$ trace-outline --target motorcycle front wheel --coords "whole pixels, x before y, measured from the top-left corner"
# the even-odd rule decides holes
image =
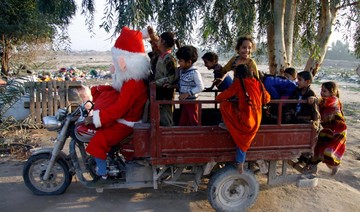
[[[49,164],[51,155],[47,153],[46,154],[42,154],[31,156],[27,161],[24,166],[23,171],[23,178],[26,185],[34,194],[39,195],[58,195],[64,193],[67,188],[70,184],[72,179],[72,175],[70,174],[69,169],[66,163],[61,159],[57,159],[54,164],[50,172],[49,178],[47,180],[43,180],[43,177]]]

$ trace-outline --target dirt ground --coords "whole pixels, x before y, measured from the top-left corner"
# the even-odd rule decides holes
[[[25,185],[22,178],[22,171],[24,160],[20,160],[8,155],[0,155],[0,211],[88,211],[163,211],[214,211],[207,200],[206,184],[202,185],[198,192],[189,193],[180,188],[170,186],[157,190],[149,188],[145,189],[128,189],[106,190],[102,193],[98,193],[93,189],[84,188],[75,178],[65,193],[58,196],[34,196]],[[266,184],[266,177],[258,173],[257,177],[260,184],[260,193],[255,203],[248,211],[252,212],[263,211],[275,212],[290,211],[359,211],[360,193],[360,142],[359,83],[346,83],[340,82],[341,99],[346,108],[350,108],[345,113],[348,127],[347,148],[339,173],[332,177],[327,167],[323,164],[319,165],[318,183],[317,187],[299,187],[292,185],[271,186]],[[35,142],[42,146],[52,145],[50,141],[56,135],[43,130],[31,130],[31,136]],[[319,95],[320,88],[319,84],[314,84],[313,88]]]

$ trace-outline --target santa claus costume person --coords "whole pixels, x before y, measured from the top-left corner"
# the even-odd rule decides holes
[[[89,116],[84,120],[85,125],[92,124],[97,128],[97,131],[87,147],[86,151],[95,158],[97,169],[97,173],[100,177],[88,185],[96,187],[104,183],[107,178],[106,161],[107,153],[112,149],[110,148],[133,133],[133,128],[134,124],[141,121],[145,103],[148,97],[147,86],[144,80],[148,79],[150,72],[150,61],[145,51],[142,32],[134,30],[124,27],[114,46],[111,51],[113,61],[112,72],[112,86],[108,85],[95,86],[91,88],[94,104],[93,116]]]

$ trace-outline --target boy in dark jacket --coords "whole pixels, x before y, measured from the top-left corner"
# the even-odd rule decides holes
[[[291,110],[287,112],[285,119],[286,117],[286,122],[304,123],[308,123],[312,121],[317,121],[319,117],[315,107],[306,103],[298,103],[290,109]],[[306,100],[310,97],[312,96],[316,96],[315,92],[310,87],[313,80],[313,77],[310,71],[303,71],[297,74],[298,83],[297,81],[298,85],[293,96],[292,95],[291,99]]]

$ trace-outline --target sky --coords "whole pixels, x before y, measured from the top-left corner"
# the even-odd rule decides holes
[[[104,29],[100,29],[99,26],[102,22],[101,19],[103,15],[102,13],[106,2],[102,1],[95,1],[95,5],[96,11],[94,19],[95,20],[94,29],[95,34],[92,38],[85,24],[85,17],[80,14],[80,10],[77,11],[76,15],[73,19],[68,29],[71,42],[71,50],[76,51],[90,50],[103,51],[107,51],[111,49],[115,42],[115,38],[111,38],[112,32],[107,34]],[[329,46],[330,45],[337,40],[341,40],[342,35],[338,32],[333,32],[330,38]],[[81,0],[75,0],[80,9],[81,4]]]
[[[102,12],[104,8],[104,1],[101,2],[97,1],[95,3],[96,13],[94,19],[95,20],[94,29],[95,34],[92,38],[85,24],[85,16],[81,15],[79,9],[81,5],[81,0],[75,0],[78,6],[78,10],[75,17],[72,19],[72,23],[69,26],[68,30],[71,41],[71,48],[73,51],[88,50],[106,51],[111,49],[116,40],[110,38],[112,33],[107,34],[104,29],[100,29],[99,26],[101,24]]]

